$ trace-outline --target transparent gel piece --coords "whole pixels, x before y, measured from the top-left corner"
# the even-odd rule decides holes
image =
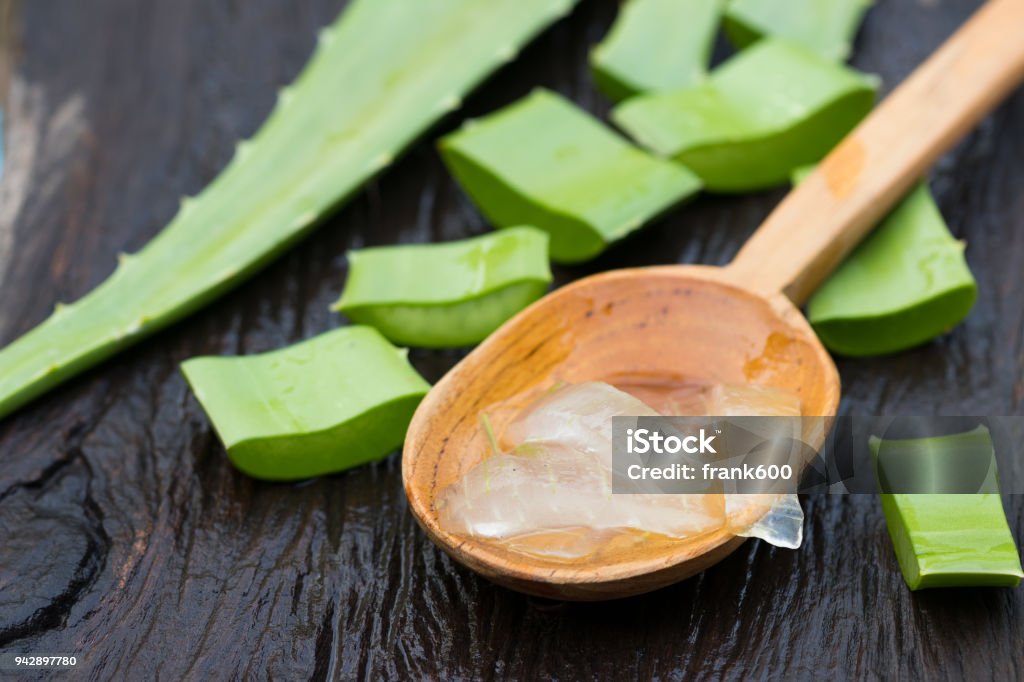
[[[723,499],[713,495],[611,494],[611,471],[593,455],[556,443],[541,441],[522,446],[512,453],[490,457],[471,469],[462,480],[445,491],[438,504],[442,526],[451,532],[509,542],[519,550],[552,557],[571,558],[593,553],[615,535],[631,530],[657,534],[673,538],[691,538],[720,528],[724,522]]]
[[[612,452],[612,418],[616,416],[661,416],[657,412],[640,400],[606,383],[598,382],[587,382],[562,387],[551,392],[523,411],[506,429],[503,440],[516,444],[543,441],[562,444],[597,457],[611,470]]]
[[[783,494],[775,496],[766,513],[750,514],[751,508],[763,509],[769,503],[762,499],[749,499],[769,497],[760,495],[726,495],[726,513],[730,521],[730,528],[736,535],[761,539],[773,545],[790,549],[797,549],[802,545],[804,516],[797,494]],[[739,518],[749,518],[753,516],[758,519],[748,524],[735,522]]]
[[[772,495],[734,494],[726,496],[726,514],[732,531],[743,537],[755,537],[777,546],[796,550],[802,544],[803,514],[797,494]],[[714,386],[707,394],[708,414],[716,416],[770,416],[801,417],[801,406],[798,396],[790,392],[768,386],[723,384]]]
[[[515,551],[556,559],[570,560],[658,538],[685,541],[728,527],[731,532],[747,537],[757,537],[779,546],[796,548],[802,540],[802,512],[795,495],[676,495],[645,492],[642,482],[628,482],[637,492],[612,494],[612,418],[616,416],[660,416],[650,405],[606,383],[592,382],[558,388],[524,410],[507,427],[500,440],[513,446],[510,451],[485,458],[439,495],[437,507],[442,527],[455,534],[486,538]],[[799,415],[799,399],[781,390],[745,386],[713,386],[703,392],[708,415]]]

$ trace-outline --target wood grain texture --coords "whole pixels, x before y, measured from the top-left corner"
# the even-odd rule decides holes
[[[259,352],[310,336],[341,323],[328,309],[345,280],[344,250],[355,246],[458,238],[486,230],[426,141],[303,244],[251,282],[199,314],[82,377],[0,425],[0,651],[77,652],[84,660],[78,678],[520,678],[854,678],[880,675],[935,679],[1019,679],[1024,672],[1024,591],[973,590],[910,594],[899,575],[876,498],[807,498],[806,545],[795,553],[750,541],[710,571],[658,593],[610,604],[575,605],[536,601],[496,587],[450,561],[416,528],[402,493],[398,457],[342,475],[296,485],[261,484],[234,472],[176,366],[198,353]],[[103,279],[114,267],[117,251],[138,249],[173,213],[179,195],[197,191],[229,160],[235,140],[252,132],[313,48],[316,28],[334,17],[341,0],[89,0],[6,0],[3,50],[12,57],[4,98],[8,155],[0,190],[0,344],[44,318],[55,301],[74,299]],[[839,362],[845,391],[841,412],[912,414],[1019,414],[1024,407],[1024,95],[1018,92],[936,168],[933,190],[979,281],[979,303],[964,325],[933,344],[889,358]],[[744,198],[701,198],[584,267],[558,270],[560,283],[607,268],[675,262],[725,264],[783,194],[777,191]],[[611,23],[615,3],[589,0],[469,100],[460,116],[482,114],[542,84],[565,93],[599,115],[608,109],[587,75],[586,52]],[[975,0],[879,0],[857,42],[855,64],[896,84],[979,5]],[[433,381],[458,359],[453,352],[413,352],[414,363]],[[1024,539],[1024,499],[1006,500],[1018,544]]]
[[[941,157],[1024,80],[1024,41],[1020,30],[1024,23],[1024,0],[989,0],[869,114],[781,203],[739,252],[730,267],[740,280],[763,292],[783,291],[795,304],[802,305],[821,283]]]

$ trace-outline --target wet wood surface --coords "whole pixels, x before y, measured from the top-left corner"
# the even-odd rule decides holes
[[[774,679],[892,677],[919,679],[1020,679],[1024,672],[1024,591],[974,589],[911,594],[900,579],[877,498],[806,498],[806,542],[795,552],[751,541],[718,566],[690,580],[650,595],[612,603],[581,605],[538,601],[495,587],[447,559],[427,541],[410,516],[402,493],[398,456],[345,474],[292,485],[258,483],[234,471],[177,367],[196,354],[252,353],[280,347],[344,323],[329,307],[344,283],[346,249],[367,245],[445,240],[481,233],[488,228],[442,167],[430,137],[296,248],[249,282],[198,314],[62,387],[0,424],[0,652],[75,653],[81,662],[71,677],[99,679],[551,678]],[[0,345],[48,316],[53,304],[81,296],[112,272],[118,251],[136,251],[172,216],[180,195],[198,192],[230,158],[236,140],[252,133],[313,48],[316,29],[336,16],[342,0],[0,0],[0,104],[5,112],[6,166],[0,185]],[[1020,414],[1024,404],[1024,98],[1020,91],[935,169],[932,188],[979,281],[979,302],[965,323],[935,343],[893,357],[839,362],[844,388],[843,414]],[[583,267],[557,269],[559,283],[599,270],[645,264],[726,262],[782,195],[782,189],[745,197],[702,197]],[[609,26],[616,3],[588,0],[488,83],[434,133],[500,106],[543,83],[602,116],[608,109],[585,70],[587,50]],[[858,40],[854,63],[894,86],[979,4],[971,0],[878,0]],[[430,381],[439,378],[460,353],[413,351],[414,362]],[[1007,498],[1008,515],[1019,544],[1024,537],[1024,499]]]

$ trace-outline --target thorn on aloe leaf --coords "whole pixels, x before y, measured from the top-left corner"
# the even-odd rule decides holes
[[[248,140],[240,140],[236,147],[236,154],[235,156],[236,160],[241,161],[251,153],[252,149],[252,143]]]
[[[629,233],[640,228],[644,223],[645,221],[643,216],[636,216],[626,222],[626,229]]]
[[[435,108],[452,94],[462,97],[500,66],[493,53],[501,45],[522,46],[550,24],[566,0],[446,0],[437,3],[402,0],[354,0],[331,29],[322,31],[308,68],[277,96],[287,107],[249,141],[240,141],[221,180],[212,182],[195,201],[183,197],[177,213],[160,237],[134,256],[131,266],[48,323],[0,349],[0,419],[85,369],[123,350],[127,345],[178,320],[226,291],[226,285],[256,272],[367,183],[446,113]],[[402,74],[390,87],[380,87],[383,74]],[[125,336],[127,325],[140,320]],[[46,373],[56,359],[55,372]]]
[[[459,108],[462,103],[462,98],[455,94],[451,94],[440,101],[440,111],[453,111]]]
[[[378,171],[390,165],[394,161],[394,157],[392,154],[384,153],[375,158],[370,164],[371,170]]]
[[[123,336],[131,336],[138,333],[142,328],[145,322],[144,319],[137,319],[126,327],[124,331]]]
[[[310,211],[298,216],[292,224],[295,229],[301,229],[313,223],[317,219],[318,215],[316,212]]]

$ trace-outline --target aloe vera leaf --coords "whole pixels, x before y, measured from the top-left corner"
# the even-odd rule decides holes
[[[612,100],[618,101],[643,92],[671,90],[695,85],[704,81],[723,8],[724,0],[627,0],[604,40],[593,49],[590,56],[592,74],[599,89]]]
[[[868,356],[889,354],[919,345],[948,331],[966,317],[976,300],[976,283],[964,257],[964,245],[952,236],[926,184],[922,183],[912,190],[820,287],[806,304],[808,318],[822,342],[835,353],[848,356]]]
[[[550,233],[550,258],[559,263],[574,263],[591,259],[613,243],[699,191],[701,182],[685,168],[652,156],[635,147],[563,97],[540,88],[528,96],[443,138],[439,144],[443,159],[463,188],[495,226],[533,225]]]
[[[405,350],[395,348],[375,330],[361,325],[334,330],[284,349],[244,357],[197,357],[182,363],[182,370],[222,441],[233,464],[247,475],[267,480],[296,480],[340,471],[387,456],[401,445],[413,412],[430,387],[408,363]]]
[[[817,162],[863,118],[873,105],[878,80],[830,61],[792,42],[767,37],[714,70],[705,84],[676,91],[636,96],[613,109],[612,120],[642,145],[663,156],[673,158],[695,172],[710,191],[737,192],[767,188],[785,182],[796,167]]]
[[[343,295],[334,307],[359,324],[371,325],[394,343],[424,347],[457,347],[478,343],[514,314],[542,296],[552,279],[547,256],[548,234],[526,225],[454,242],[370,248],[349,252],[349,271]]]
[[[294,84],[281,91],[275,110],[252,140],[240,143],[232,162],[198,197],[184,201],[179,212],[163,232],[135,256],[125,256],[109,279],[74,305],[58,306],[51,317],[0,352],[0,418],[60,383],[196,309],[240,283],[313,228],[314,223],[345,200],[446,113],[458,107],[462,96],[517,53],[518,48],[570,9],[575,0],[354,0],[334,24],[322,32],[317,50]]]
[[[936,587],[975,586],[1017,586],[1024,576],[1017,548],[1007,522],[998,490],[993,483],[985,483],[978,489],[990,491],[971,494],[941,493],[881,494],[882,506],[901,571],[908,586],[913,590]],[[991,461],[992,482],[995,477],[995,463],[990,433],[983,425],[973,431],[945,436],[901,440],[870,438],[869,446],[876,461],[883,457],[892,461],[908,458],[916,462],[921,482],[927,487],[938,484],[937,490],[956,484],[962,473],[955,463],[965,452],[982,452],[986,443]]]
[[[731,0],[725,13],[724,26],[727,37],[738,48],[744,48],[765,36],[774,36],[798,42],[828,59],[844,62],[850,54],[853,41],[865,15],[872,5],[871,0],[803,0],[796,2],[792,0]]]

